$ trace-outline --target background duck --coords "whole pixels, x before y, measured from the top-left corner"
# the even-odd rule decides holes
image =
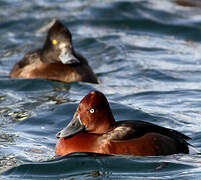
[[[21,78],[40,78],[61,81],[66,82],[70,82],[81,81],[93,83],[98,83],[96,76],[88,64],[87,60],[81,55],[75,52],[72,43],[72,36],[69,30],[58,20],[57,20],[49,30],[47,37],[45,42],[42,48],[26,54],[23,59],[16,63],[12,69],[10,73],[10,77]]]

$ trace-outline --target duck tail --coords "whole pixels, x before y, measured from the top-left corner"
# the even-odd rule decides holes
[[[195,154],[193,153],[200,154],[201,156],[201,153],[197,148],[192,145],[188,143],[189,147],[190,154]]]

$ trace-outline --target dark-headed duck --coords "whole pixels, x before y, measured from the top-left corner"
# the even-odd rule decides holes
[[[39,49],[32,52],[27,53],[24,58],[15,64],[10,73],[10,77],[21,78],[40,78],[60,81],[67,82],[71,82],[80,81],[94,83],[98,83],[97,78],[88,64],[87,60],[82,56],[80,54],[76,53],[72,45],[72,36],[70,32],[60,21],[56,20],[52,27],[49,29],[47,37],[42,49]]]
[[[74,152],[91,152],[107,154],[139,155],[140,156],[150,156],[167,155],[181,153],[189,153],[188,143],[185,141],[191,138],[181,133],[174,130],[159,126],[148,122],[142,121],[131,120],[121,121],[116,122],[111,111],[109,104],[105,96],[100,92],[96,91],[92,91],[82,99],[77,109],[71,122],[62,130],[56,135],[59,139],[56,145],[55,152],[59,156]]]

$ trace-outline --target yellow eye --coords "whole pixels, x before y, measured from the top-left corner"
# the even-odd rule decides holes
[[[53,39],[55,40],[52,40],[52,44],[55,45],[57,44],[57,40]]]

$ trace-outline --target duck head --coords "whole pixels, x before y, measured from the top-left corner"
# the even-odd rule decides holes
[[[70,137],[80,132],[83,132],[97,134],[103,134],[108,132],[112,130],[115,123],[115,121],[108,102],[105,96],[101,92],[97,91],[91,91],[90,93],[83,98],[78,106],[76,111],[70,123],[62,130],[58,133],[57,132],[57,136],[58,138],[62,137],[65,138]]]
[[[72,36],[70,31],[58,20],[56,20],[56,21],[49,30],[48,33],[47,37],[41,52],[41,60],[45,63],[56,63],[60,62],[64,64],[73,64],[80,63],[80,62],[76,56],[76,55],[73,49],[72,40]]]

